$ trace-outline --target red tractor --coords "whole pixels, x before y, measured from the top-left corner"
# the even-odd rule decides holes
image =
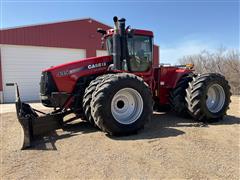
[[[194,74],[193,70],[191,65],[179,66],[166,66],[154,67],[153,64],[158,64],[159,59],[153,59],[153,33],[150,31],[125,28],[125,19],[119,19],[114,16],[114,29],[105,30],[99,29],[97,31],[102,34],[102,42],[105,43],[109,54],[108,56],[87,58],[53,67],[43,70],[40,85],[41,102],[45,106],[54,108],[53,112],[46,114],[30,107],[28,104],[21,102],[19,95],[17,83],[16,86],[17,91],[16,107],[18,119],[22,126],[24,132],[23,149],[30,146],[36,135],[43,134],[48,131],[63,127],[67,121],[63,121],[63,117],[72,112],[77,116],[71,120],[80,118],[85,119],[101,130],[111,135],[129,135],[134,133],[143,128],[146,122],[150,120],[153,112],[153,105],[157,110],[163,105],[170,105],[175,112],[182,116],[191,116],[198,121],[210,122],[217,121],[225,115],[230,103],[230,87],[224,77],[219,74],[214,73],[204,74]]]

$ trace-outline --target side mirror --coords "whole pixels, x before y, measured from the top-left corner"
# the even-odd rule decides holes
[[[105,35],[106,34],[106,30],[101,29],[103,28],[99,28],[98,27],[97,32],[103,34],[101,35]]]
[[[101,49],[104,49],[105,44],[104,37],[102,37],[101,40]]]
[[[106,30],[101,29],[103,28],[99,28],[98,27],[97,32],[102,34],[101,43],[101,48],[103,49],[105,44],[104,43],[104,35],[106,34]]]
[[[129,28],[127,29],[128,37],[129,38],[133,38],[134,34],[134,30]]]

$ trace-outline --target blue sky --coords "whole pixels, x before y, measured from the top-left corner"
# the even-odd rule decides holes
[[[134,28],[153,30],[155,37],[155,43],[160,46],[160,61],[166,63],[176,63],[179,58],[185,55],[197,53],[205,49],[213,51],[221,47],[232,49],[239,49],[239,1],[225,0],[226,1],[213,0],[193,1],[195,0],[173,1],[160,0],[148,1],[93,1],[81,1],[75,0],[71,1],[41,1],[1,0],[1,27],[3,28],[43,23],[88,17],[91,17],[107,24],[112,25],[112,17],[116,15],[127,19],[127,24]]]

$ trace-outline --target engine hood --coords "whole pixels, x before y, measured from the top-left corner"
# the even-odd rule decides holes
[[[49,68],[43,70],[42,72],[50,72],[62,70],[70,70],[71,68],[82,67],[86,67],[88,69],[92,69],[96,67],[102,66],[98,63],[109,62],[113,61],[112,60],[112,56],[101,56],[99,57],[92,57],[78,60],[62,64],[55,66],[53,66]],[[101,64],[103,65],[105,64]]]
[[[77,81],[83,77],[93,76],[97,76],[97,75],[106,73],[108,67],[112,62],[112,56],[102,56],[100,57],[95,57],[83,59],[63,64],[56,66],[43,70],[42,74],[43,73],[50,73],[56,85],[59,92],[65,92],[70,93],[73,91]]]

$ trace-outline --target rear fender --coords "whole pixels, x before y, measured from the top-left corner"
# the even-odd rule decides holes
[[[169,104],[169,94],[171,90],[172,89],[176,87],[177,83],[182,77],[192,73],[192,70],[183,68],[171,67],[161,67],[155,74],[155,78],[157,78],[157,96],[159,100],[159,103],[163,105],[165,104]],[[158,73],[159,72],[160,70],[160,73]]]
[[[187,75],[193,72],[192,70],[188,69],[172,67],[163,67],[161,68],[160,79],[160,87],[165,88],[172,89],[176,87],[177,83],[182,77]]]

